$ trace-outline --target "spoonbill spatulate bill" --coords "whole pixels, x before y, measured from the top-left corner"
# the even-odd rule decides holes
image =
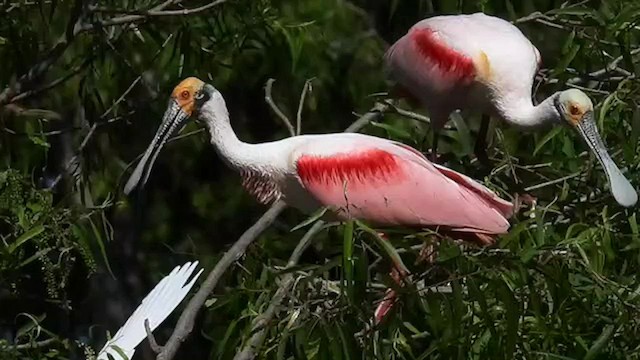
[[[131,360],[137,347],[147,336],[144,324],[145,320],[149,320],[149,327],[151,331],[155,330],[173,311],[186,296],[203,270],[201,269],[189,280],[197,267],[198,261],[192,263],[188,262],[182,266],[178,266],[168,275],[162,279],[146,297],[125,323],[104,346],[97,355],[97,360]]]
[[[548,124],[569,126],[577,131],[597,158],[606,174],[614,198],[621,206],[630,207],[637,203],[637,193],[610,157],[596,127],[592,101],[583,91],[570,89],[555,93],[536,106],[532,101],[532,87],[535,74],[541,62],[540,52],[523,34],[517,27],[502,19],[480,13],[468,15],[437,16],[420,21],[410,28],[408,33],[395,42],[387,51],[384,58],[388,72],[402,90],[420,103],[429,113],[434,133],[433,154],[437,147],[438,133],[447,121],[450,113],[456,110],[471,110],[494,116],[522,129],[534,129]],[[488,119],[484,115],[478,140],[483,152]]]
[[[168,139],[182,128],[191,116],[197,116],[208,128],[212,144],[220,156],[232,168],[238,171],[242,179],[242,185],[262,203],[267,203],[280,199],[290,206],[310,214],[322,208],[329,208],[330,218],[339,220],[358,219],[377,225],[429,228],[481,244],[491,244],[497,235],[506,233],[510,225],[507,219],[513,214],[514,206],[471,178],[442,166],[430,162],[418,151],[404,144],[363,134],[347,133],[296,136],[268,143],[250,144],[239,140],[232,128],[226,105],[220,91],[196,78],[186,78],[175,88],[159,129],[144,156],[125,186],[125,192],[129,193],[137,186],[143,186],[148,178],[154,161]]]

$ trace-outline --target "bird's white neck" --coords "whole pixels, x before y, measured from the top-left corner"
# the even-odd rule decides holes
[[[254,148],[257,146],[240,141],[231,126],[228,111],[225,103],[221,96],[214,101],[210,101],[201,108],[200,112],[199,119],[205,122],[209,131],[211,139],[211,143],[222,158],[232,167],[239,170],[251,165],[252,161],[256,159],[256,152],[259,150]]]
[[[561,118],[554,104],[555,94],[546,99],[538,105],[533,105],[531,99],[506,99],[499,105],[497,110],[504,119],[511,124],[524,129],[535,129],[548,124],[557,124],[561,123]]]

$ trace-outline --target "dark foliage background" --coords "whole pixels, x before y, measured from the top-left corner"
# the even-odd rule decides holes
[[[273,99],[288,117],[295,120],[304,83],[313,79],[301,112],[303,133],[341,131],[380,100],[389,89],[380,60],[385,49],[418,20],[435,14],[485,12],[514,21],[542,52],[543,64],[536,81],[536,100],[571,85],[587,91],[595,101],[600,130],[614,158],[634,184],[640,183],[638,149],[640,130],[638,66],[640,6],[634,1],[595,0],[585,1],[526,0],[438,1],[249,0],[160,2],[142,0],[4,0],[0,2],[0,272],[0,359],[81,359],[103,345],[107,330],[115,331],[159,279],[177,265],[196,259],[209,271],[224,252],[265,210],[240,188],[238,178],[216,156],[200,123],[191,123],[161,154],[145,192],[128,198],[121,193],[132,162],[145,149],[157,127],[171,89],[184,77],[197,76],[214,84],[227,99],[234,127],[244,141],[258,142],[286,137],[289,133],[264,100],[267,80],[274,77]],[[442,358],[618,359],[639,357],[640,237],[635,209],[621,209],[607,192],[605,177],[583,143],[568,129],[554,128],[526,135],[495,122],[489,152],[495,169],[484,177],[472,154],[478,114],[462,114],[467,123],[455,122],[457,129],[446,131],[440,149],[449,155],[448,166],[480,179],[508,198],[510,184],[517,179],[538,201],[536,207],[518,214],[511,231],[495,248],[480,250],[441,241],[435,265],[413,264],[426,233],[392,232],[393,250],[379,248],[361,225],[331,224],[317,234],[296,265],[282,271],[306,229],[289,231],[306,218],[294,210],[286,210],[224,277],[212,294],[188,341],[180,348],[178,358],[231,359],[250,343],[252,324],[276,298],[278,288],[288,289],[266,328],[258,356],[265,359]],[[388,256],[400,255],[413,274],[413,285],[400,289],[402,299],[391,318],[378,328],[370,329],[371,313],[390,282]],[[392,112],[362,131],[399,140],[427,152],[431,132],[426,124]],[[155,333],[161,342],[168,337],[178,313]],[[155,358],[145,342],[138,359]],[[401,101],[401,109],[423,112]],[[171,11],[189,8],[186,15]]]

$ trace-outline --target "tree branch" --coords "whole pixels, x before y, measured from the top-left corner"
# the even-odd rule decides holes
[[[296,131],[293,126],[291,122],[285,114],[278,107],[273,100],[272,95],[272,86],[276,79],[270,78],[267,82],[265,86],[265,100],[271,108],[281,120],[289,132],[290,136],[296,136]]]
[[[163,347],[158,344],[150,328],[148,319],[144,319],[144,326],[149,343],[151,348],[156,354],[161,352],[163,348]]]
[[[223,256],[210,273],[198,291],[188,304],[182,313],[174,330],[171,336],[165,345],[162,352],[157,355],[156,360],[169,360],[173,359],[179,347],[192,331],[196,316],[215,287],[222,276],[232,264],[244,254],[248,246],[265,230],[272,224],[280,213],[286,208],[286,204],[282,201],[277,201],[266,211],[258,221],[247,230],[243,234]],[[380,103],[376,103],[372,109],[358,119],[345,130],[345,132],[354,132],[359,130],[371,122],[381,117],[384,112],[388,111],[389,105]]]
[[[36,341],[28,343],[15,345],[8,347],[16,350],[22,350],[40,348],[48,346],[56,341],[56,339],[52,338],[40,341]]]
[[[309,79],[305,82],[300,98],[299,103],[296,120],[296,135],[300,135],[301,133],[301,122],[302,112],[306,98],[308,92],[312,91],[312,83],[313,79]]]
[[[194,15],[224,3],[228,0],[217,0],[196,8],[175,10],[163,10],[167,7],[173,4],[179,3],[180,1],[169,0],[147,11],[135,11],[126,15],[121,16],[102,21],[97,23],[102,27],[134,23],[146,20],[151,17],[176,16],[183,16]],[[81,32],[93,30],[96,27],[92,24],[87,24],[81,28]]]
[[[76,66],[63,76],[48,83],[49,84],[44,85],[39,88],[22,92],[12,97],[8,101],[8,103],[14,103],[20,100],[23,100],[37,94],[51,89],[65,82],[71,78],[78,74],[87,66],[92,62],[94,58],[93,56],[89,56],[87,59],[80,64]]]

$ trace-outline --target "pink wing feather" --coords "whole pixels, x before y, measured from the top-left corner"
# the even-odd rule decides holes
[[[424,86],[424,82],[443,91],[461,85],[468,85],[475,79],[477,72],[473,60],[465,54],[451,47],[445,40],[441,38],[437,31],[425,26],[414,26],[408,33],[391,46],[385,55],[385,60],[391,72],[396,72],[395,76],[399,79],[404,79],[403,83],[411,84],[410,88]]]
[[[332,209],[341,217],[360,219],[382,225],[397,225],[423,227],[439,227],[451,231],[493,235],[506,233],[509,227],[508,217],[513,213],[513,205],[497,196],[487,188],[467,177],[452,170],[432,164],[421,154],[412,148],[381,139],[367,137],[367,141],[363,141],[352,151],[319,154],[312,151],[304,152],[297,158],[296,167],[301,184],[319,203]],[[354,148],[350,142],[344,149]]]

